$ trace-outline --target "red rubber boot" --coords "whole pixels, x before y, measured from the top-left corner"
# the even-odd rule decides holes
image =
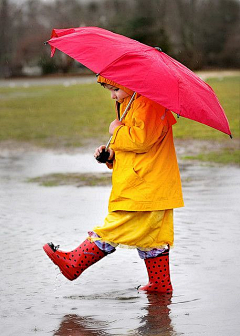
[[[77,279],[81,274],[85,270],[90,266],[98,261],[108,254],[98,248],[96,244],[87,239],[84,242],[71,252],[66,252],[58,250],[59,246],[54,247],[53,243],[44,244],[43,248],[46,253],[51,260],[57,265],[64,276],[71,281]]]
[[[149,280],[149,282],[147,285],[137,288],[144,291],[153,292],[169,293],[172,292],[172,287],[170,278],[169,265],[169,251],[166,251],[157,257],[149,258],[148,258],[144,260],[147,268]]]

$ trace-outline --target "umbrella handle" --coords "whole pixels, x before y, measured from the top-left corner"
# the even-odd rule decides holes
[[[105,162],[111,163],[114,161],[112,160],[108,160],[108,158],[110,154],[107,150],[108,150],[110,144],[112,139],[112,135],[109,139],[107,144],[106,145],[105,149],[103,149],[101,153],[96,158],[97,161],[101,163],[107,163]],[[120,119],[120,121],[122,121],[124,117],[125,117],[132,102],[136,94],[136,92],[134,92],[125,110]]]
[[[107,163],[105,162],[112,163],[113,163],[113,160],[108,160],[110,154],[109,152],[105,150],[105,147],[100,154],[96,157],[96,160],[101,163]]]

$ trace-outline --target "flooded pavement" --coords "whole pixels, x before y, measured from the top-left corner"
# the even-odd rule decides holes
[[[48,188],[26,182],[27,178],[55,172],[105,172],[105,167],[97,164],[91,154],[59,154],[50,152],[10,151],[5,150],[0,152],[0,200],[1,284],[0,288],[1,300],[1,320],[0,333],[5,336],[48,335],[60,336],[91,335],[167,336],[190,335],[228,335],[235,336],[239,334],[240,268],[239,196],[240,192],[239,168],[233,167],[202,166],[196,163],[181,165],[185,203],[185,208],[175,210],[175,245],[170,254],[170,266],[174,291],[172,297],[156,294],[139,293],[135,287],[148,281],[144,262],[140,260],[136,251],[120,249],[84,272],[81,277],[74,282],[67,281],[56,269],[43,252],[42,245],[50,241],[61,245],[62,250],[69,250],[75,247],[85,239],[88,230],[102,222],[107,211],[107,205],[110,187],[90,187],[78,188],[70,186],[64,186]]]

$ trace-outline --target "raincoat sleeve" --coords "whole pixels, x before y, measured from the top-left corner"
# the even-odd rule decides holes
[[[144,153],[148,151],[159,139],[165,135],[167,131],[169,126],[165,108],[157,104],[151,104],[141,101],[133,107],[133,112],[131,116],[131,121],[126,118],[125,125],[120,126],[115,129],[113,135],[110,146],[115,151],[131,151],[137,153]]]

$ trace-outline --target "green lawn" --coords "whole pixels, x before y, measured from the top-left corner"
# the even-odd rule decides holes
[[[194,156],[185,156],[184,159],[189,160],[187,159],[209,162],[213,162],[223,164],[228,164],[230,163],[238,165],[240,164],[240,150],[236,148],[235,149],[231,148],[222,148],[222,150],[214,152],[210,151],[201,153]]]
[[[114,117],[114,106],[112,101],[110,101],[108,92],[102,88],[97,84],[87,84],[85,85],[76,85],[68,87],[60,86],[53,86],[22,88],[0,88],[0,141],[5,140],[14,140],[28,142],[41,146],[55,147],[56,146],[80,146],[85,143],[85,139],[89,139],[93,137],[107,137],[108,127],[109,123]]]
[[[97,174],[89,173],[65,173],[67,174],[59,173],[54,173],[56,174],[51,174],[45,175],[38,177],[32,178],[27,180],[27,182],[33,183],[37,183],[41,185],[46,187],[50,187],[62,185],[74,185],[78,187],[83,186],[102,186],[111,185],[111,174],[109,173],[101,173]]]
[[[88,141],[94,138],[104,143],[108,138],[108,124],[115,118],[114,103],[110,98],[109,92],[101,87],[97,84],[85,84],[66,87],[62,85],[54,86],[44,86],[24,88],[0,88],[0,141],[8,140],[12,140],[20,142],[28,142],[37,146],[52,147],[76,147],[85,145]],[[214,78],[207,81],[216,93],[227,115],[232,133],[235,139],[240,137],[239,128],[240,115],[239,106],[239,97],[240,77],[225,77],[221,79]],[[177,138],[192,139],[204,139],[222,141],[228,140],[228,136],[201,124],[179,117],[177,125],[174,126],[174,136]],[[234,151],[233,156],[237,155]]]

